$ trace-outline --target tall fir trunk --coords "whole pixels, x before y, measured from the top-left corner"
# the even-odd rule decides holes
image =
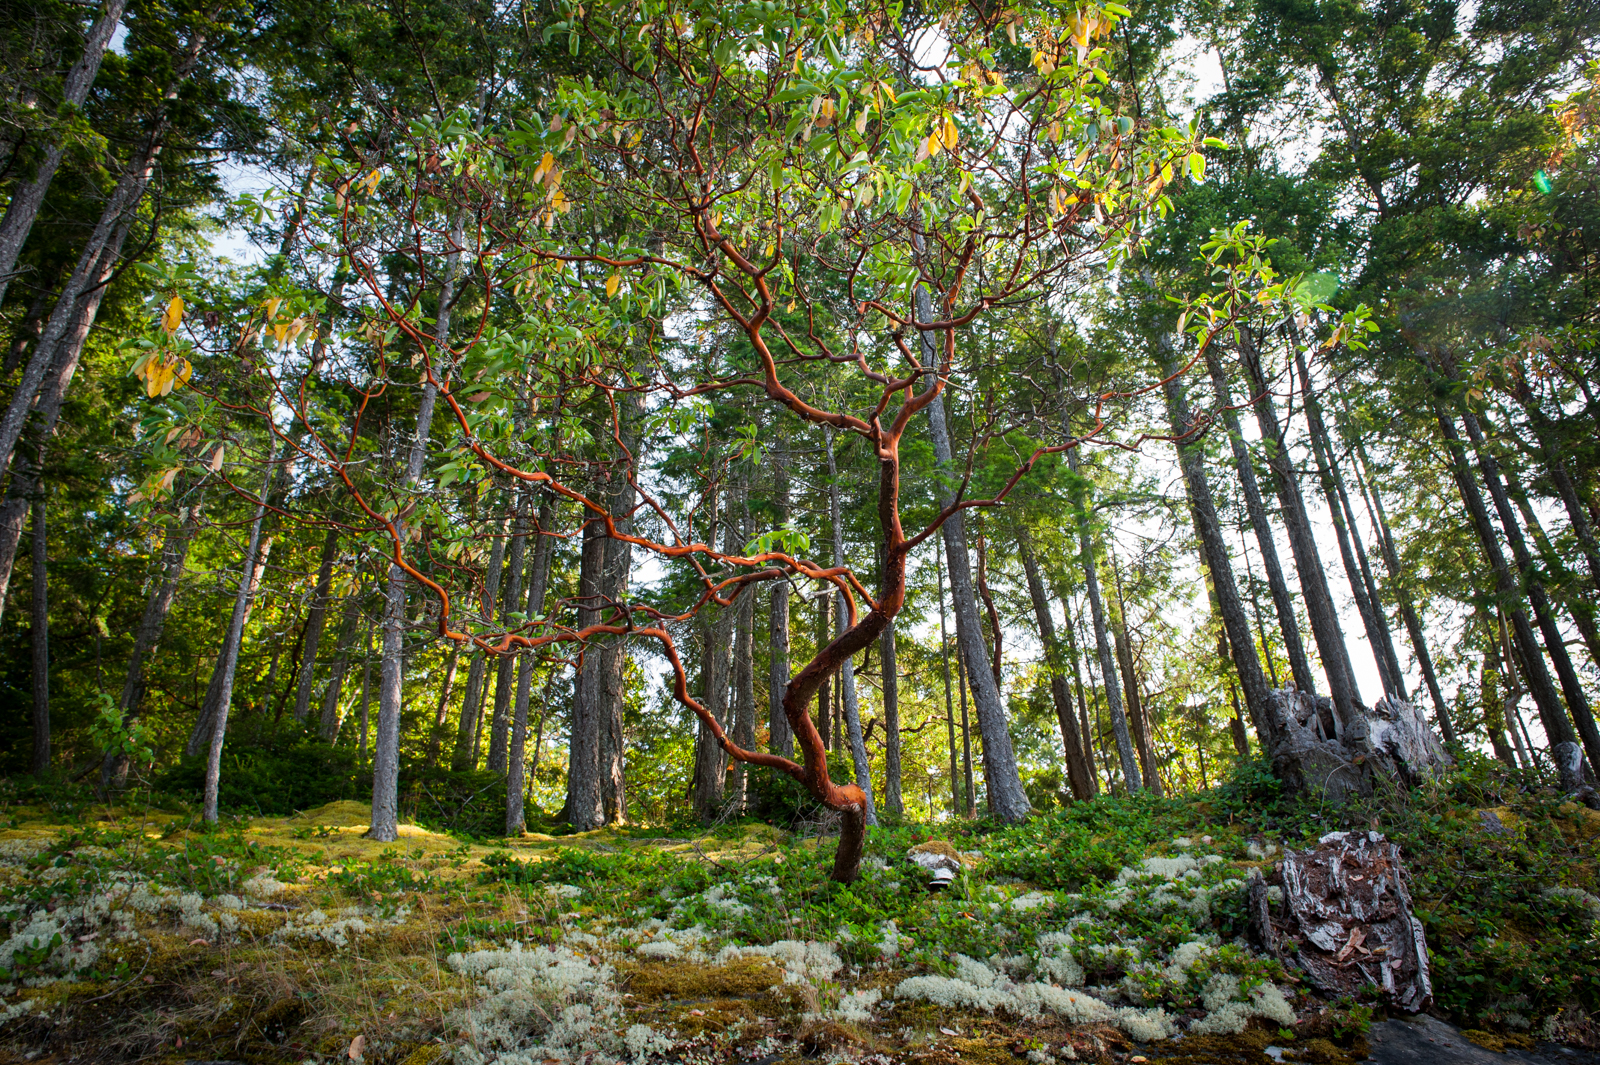
[[[567,820],[575,830],[584,831],[600,827],[605,822],[601,778],[601,734],[604,727],[598,647],[584,650],[574,682],[574,700],[569,735],[569,763],[565,808]],[[603,522],[588,513],[584,513],[578,590],[579,600],[576,623],[580,629],[599,623],[601,616],[600,601],[603,591],[607,536]]]
[[[341,730],[344,717],[341,711],[343,686],[348,670],[350,658],[350,649],[356,637],[361,612],[359,596],[353,596],[347,601],[339,633],[337,637],[335,655],[324,691],[319,722],[319,737],[324,743],[334,744]]]
[[[1296,342],[1296,364],[1300,373],[1303,403],[1313,458],[1352,595],[1368,639],[1369,647],[1386,693],[1402,699],[1409,698],[1382,606],[1367,570],[1364,549],[1357,534],[1336,452],[1326,425],[1304,353]]]
[[[1206,345],[1205,356],[1216,400],[1222,415],[1251,526],[1258,546],[1293,678],[1298,689],[1311,694],[1316,692],[1315,678],[1305,650],[1293,601],[1277,550],[1276,541],[1262,497],[1252,458],[1243,436],[1238,415],[1233,406],[1230,387],[1215,345]]]
[[[282,461],[287,461],[289,451],[285,448],[283,459],[278,462],[269,461],[259,502],[255,508],[242,561],[238,589],[216,672],[219,682],[216,706],[209,728],[209,746],[204,782],[203,817],[207,823],[216,823],[221,754],[224,743],[235,675],[246,619],[271,547],[270,540],[262,543],[262,527]]]
[[[832,686],[829,682],[818,686],[817,699],[817,724],[824,749],[830,751],[834,749],[835,732],[830,702]],[[828,586],[825,585],[815,598],[814,644],[819,651],[831,641],[830,624],[831,607]]]
[[[438,762],[444,736],[447,730],[450,696],[454,693],[456,676],[461,648],[461,644],[453,644],[446,659],[444,675],[429,737],[429,741],[424,761],[424,770],[432,770]]]
[[[1093,778],[1084,756],[1084,748],[1065,675],[1062,655],[1027,526],[1018,521],[1016,531],[1016,540],[1043,649],[1053,705],[1062,737],[1064,758],[1073,795],[1081,801],[1095,798],[1096,790]]]
[[[1544,663],[1542,652],[1522,604],[1522,592],[1502,552],[1482,495],[1468,465],[1466,449],[1451,416],[1439,409],[1436,419],[1446,444],[1451,472],[1464,503],[1481,548],[1494,573],[1497,592],[1503,601],[1511,605],[1507,610],[1522,675],[1538,709],[1550,743],[1576,742],[1577,738]]]
[[[31,772],[41,778],[48,773],[51,761],[51,727],[50,720],[48,574],[46,502],[44,493],[36,493],[31,508],[31,572],[32,585],[31,594],[32,736]]]
[[[330,602],[334,565],[338,556],[339,529],[329,529],[325,536],[314,593],[303,633],[303,648],[293,711],[295,720],[304,721],[309,712],[315,688],[317,656]]]
[[[728,652],[732,612],[725,609],[713,620],[708,617],[702,626],[701,699],[708,712],[720,727],[727,728]],[[701,821],[708,824],[717,819],[724,810],[727,767],[727,756],[705,725],[700,724],[696,749],[697,759],[694,785],[693,806]]]
[[[1532,427],[1550,479],[1562,501],[1573,534],[1585,559],[1589,577],[1589,596],[1600,596],[1600,543],[1580,498],[1578,487],[1574,481],[1563,449],[1555,436],[1555,427],[1527,385],[1522,383],[1517,394]]]
[[[1116,678],[1117,674],[1107,627],[1105,606],[1102,600],[1089,521],[1087,500],[1081,487],[1082,476],[1076,447],[1067,451],[1070,469],[1079,483],[1074,486],[1074,506],[1077,512],[1080,559],[1091,610],[1100,674],[1124,780],[1130,794],[1140,789],[1142,780],[1127,719]]]
[[[526,828],[525,795],[532,772],[537,768],[537,749],[530,768],[526,758],[526,742],[532,679],[535,668],[534,655],[525,650],[517,658],[517,682],[508,755],[506,831],[508,835],[520,834]],[[529,619],[543,616],[554,542],[553,531],[555,500],[551,493],[542,492],[533,532],[534,544],[528,568],[527,593],[524,612]],[[540,731],[542,735],[543,711],[541,707]],[[546,691],[545,708],[549,704]]]
[[[398,794],[400,719],[403,706],[403,652],[408,578],[398,563],[390,563],[384,590],[382,655],[378,696],[379,710],[373,761],[372,820],[367,836],[379,842],[394,842],[398,837]],[[461,270],[461,250],[465,236],[464,219],[459,214],[449,236],[445,258],[428,358],[437,362],[434,374],[447,382],[455,367],[450,364],[448,339],[452,312]],[[402,498],[415,488],[423,472],[439,387],[431,380],[424,380],[409,452],[397,488]],[[404,519],[396,518],[393,523],[397,545],[403,545],[407,539]]]
[[[19,380],[4,415],[0,417],[0,478],[8,471],[24,427],[37,402],[39,425],[46,421],[45,403],[40,391],[52,369],[61,382],[59,390],[63,395],[77,368],[84,342],[105,292],[104,284],[111,274],[138,207],[148,188],[169,127],[169,106],[195,69],[206,38],[198,33],[186,44],[154,114],[151,128],[124,169],[84,246]],[[0,593],[9,577],[10,561],[0,560]],[[50,436],[47,429],[38,433],[41,440]]]
[[[125,726],[137,718],[145,689],[145,669],[148,657],[158,644],[180,585],[188,551],[199,524],[200,506],[198,502],[182,508],[167,528],[158,565],[158,575],[153,583],[137,628],[118,705]],[[102,759],[101,788],[103,793],[125,784],[128,767],[127,756],[107,752]]]
[[[877,824],[869,760],[866,752],[857,691],[853,658],[845,658],[839,670],[842,715],[854,770],[855,782],[865,795],[864,822],[870,826]],[[825,426],[823,430],[828,467],[830,520],[833,540],[833,561],[835,569],[844,567],[845,559],[838,476],[831,428]],[[835,613],[835,632],[843,635],[850,627],[845,599],[841,591],[834,595]]]
[[[1432,657],[1428,649],[1421,620],[1402,579],[1402,568],[1376,482],[1363,471],[1371,466],[1359,437],[1356,444],[1357,460],[1355,467],[1358,482],[1370,520],[1375,528],[1380,549],[1412,648],[1435,708],[1435,719],[1444,738],[1452,744],[1459,741],[1440,686]]]
[[[770,591],[768,623],[769,677],[768,685],[769,707],[769,751],[791,759],[794,752],[794,736],[783,707],[783,701],[787,693],[790,670],[790,586],[786,580],[774,581]],[[789,519],[789,482],[784,453],[775,449],[772,459],[774,480],[773,499],[776,527],[785,527]]]
[[[1062,606],[1067,643],[1067,655],[1071,667],[1078,712],[1078,730],[1081,741],[1081,753],[1089,782],[1091,799],[1098,793],[1098,781],[1095,752],[1093,748],[1092,733],[1079,659],[1079,649],[1071,599],[1056,577],[1052,574],[1052,589]]]
[[[451,763],[452,770],[460,772],[477,769],[485,679],[489,659],[483,651],[473,653],[463,700],[463,707]],[[495,522],[489,559],[486,567],[482,612],[484,619],[492,623],[496,616],[497,599],[504,568],[506,541],[506,523],[502,517]]]
[[[991,657],[984,643],[965,535],[965,513],[959,510],[947,519],[941,530],[945,546],[958,645],[975,706],[981,740],[988,804],[993,817],[1005,824],[1019,822],[1033,811],[1022,785],[1010,736],[1008,717],[992,668]],[[942,393],[927,406],[935,456],[941,469],[950,470],[955,467]],[[955,502],[955,487],[947,489],[940,502],[947,507]],[[931,307],[918,309],[921,315],[931,318]]]
[[[626,637],[611,637],[599,646],[597,689],[600,719],[600,775],[602,811],[605,823],[623,823],[626,819],[626,744],[624,714],[628,643]],[[608,536],[604,543],[602,586],[607,601],[621,603],[628,597],[632,567],[632,544]],[[636,492],[625,470],[613,476],[608,498],[609,510],[620,533],[629,534],[632,526],[631,514],[636,503]],[[635,398],[621,406],[621,436],[635,463],[641,460],[639,429],[643,416]],[[753,609],[753,598],[747,601],[746,612]],[[752,744],[740,743],[748,750]]]
[[[1117,608],[1111,619],[1113,648],[1122,682],[1124,705],[1141,770],[1141,777],[1144,787],[1159,796],[1165,793],[1160,778],[1151,735],[1151,727],[1140,693],[1140,687],[1130,639],[1115,557],[1108,559],[1112,564],[1115,588],[1118,597]]]
[[[1596,626],[1595,607],[1590,601],[1591,597],[1582,577],[1572,573],[1556,550],[1532,506],[1525,487],[1512,470],[1504,469],[1508,489],[1525,526],[1533,539],[1543,566],[1553,573],[1564,575],[1563,586],[1557,594],[1557,601],[1565,608],[1579,632],[1593,663],[1600,664],[1600,629]]]
[[[1197,440],[1180,441],[1176,444],[1192,519],[1227,638],[1228,647],[1252,723],[1263,749],[1271,752],[1276,739],[1270,705],[1271,696],[1236,585],[1231,562],[1204,465],[1203,445]],[[1194,422],[1178,370],[1178,361],[1169,337],[1163,333],[1160,339],[1161,359],[1165,381],[1163,387],[1172,433],[1180,438]]]
[[[514,715],[515,681],[517,661],[523,656],[517,654],[502,654],[495,661],[494,702],[490,725],[490,742],[486,765],[488,770],[504,775],[508,772],[511,722]],[[501,627],[510,627],[510,615],[518,611],[523,597],[525,560],[529,531],[527,512],[532,502],[532,489],[526,489],[518,494],[510,524],[511,532],[506,569],[508,576],[503,604],[499,614]]]
[[[935,555],[940,627],[940,644],[945,702],[949,761],[948,769],[951,789],[951,817],[960,816],[965,808],[962,799],[957,754],[948,633],[947,628],[943,573],[943,557],[942,550]]]
[[[105,289],[104,284],[73,304],[70,318],[63,331],[45,336],[34,356],[48,364],[48,371],[39,390],[27,428],[37,461],[20,463],[13,467],[10,485],[0,509],[0,614],[4,608],[15,559],[47,449],[57,423],[85,341],[95,319]],[[127,218],[101,250],[98,264],[90,276],[96,285],[108,279],[132,222]],[[52,351],[42,351],[44,344],[51,344]]]
[[[730,735],[734,743],[747,750],[755,749],[754,620],[757,595],[754,585],[741,590],[734,604],[735,614],[731,682],[733,727]],[[749,767],[743,761],[734,763],[733,795],[729,804],[734,813],[741,816],[748,808],[748,785]],[[748,543],[754,536],[748,504],[748,480],[741,478],[740,490],[742,517],[739,539]]]
[[[1269,385],[1249,331],[1241,332],[1241,354],[1254,394],[1254,409],[1279,502],[1280,517],[1288,537],[1308,617],[1323,666],[1340,733],[1358,720],[1354,707],[1359,700],[1358,689],[1309,518]],[[1230,629],[1230,642],[1235,641]]]
[[[99,71],[105,52],[121,22],[126,0],[108,0],[86,35],[81,53],[65,77],[55,119],[60,128],[45,148],[31,175],[13,185],[4,218],[0,222],[0,304],[3,300],[19,255],[26,241],[68,145],[66,128],[82,108]]]
[[[1511,546],[1516,564],[1522,575],[1522,583],[1545,643],[1546,652],[1555,666],[1565,700],[1591,766],[1600,766],[1600,733],[1582,684],[1566,648],[1565,637],[1555,619],[1538,569],[1526,542],[1517,513],[1510,500],[1498,461],[1489,449],[1476,414],[1466,410],[1462,415],[1469,439],[1477,453],[1479,471],[1493,501],[1507,540]]]

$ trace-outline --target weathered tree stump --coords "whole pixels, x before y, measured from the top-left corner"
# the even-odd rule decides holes
[[[1420,711],[1410,703],[1387,695],[1370,709],[1355,703],[1356,721],[1339,723],[1329,699],[1291,690],[1275,690],[1270,708],[1276,737],[1271,753],[1275,774],[1293,791],[1338,805],[1351,798],[1367,796],[1384,784],[1409,790],[1444,771],[1452,761]]]
[[[1286,964],[1303,970],[1310,985],[1327,994],[1358,994],[1369,986],[1378,988],[1393,1006],[1407,1012],[1420,1012],[1432,1002],[1432,990],[1423,926],[1414,915],[1398,846],[1375,832],[1336,832],[1323,837],[1312,851],[1287,853],[1268,880],[1254,875],[1249,886],[1250,929],[1259,946]]]

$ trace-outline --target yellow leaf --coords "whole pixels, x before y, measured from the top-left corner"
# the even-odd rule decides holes
[[[174,296],[166,307],[161,319],[161,326],[168,333],[174,333],[182,321],[185,304],[181,296]]]
[[[854,127],[857,135],[864,135],[870,114],[868,109],[864,105],[858,112]]]
[[[381,180],[381,172],[377,170],[373,170],[364,181],[366,190],[369,195],[373,193]]]
[[[281,298],[270,298],[263,302],[262,306],[265,313],[265,318],[269,321],[275,317],[279,307],[283,301]]]
[[[620,285],[620,275],[614,273],[607,278],[605,285],[605,289],[608,298],[614,298]]]
[[[943,145],[939,133],[936,131],[929,134],[925,142],[929,157],[936,156],[943,150]]]
[[[632,148],[636,147],[642,142],[643,134],[642,128],[635,130],[629,141],[629,147]]]
[[[952,150],[956,147],[958,140],[958,131],[952,117],[946,116],[943,128],[943,147]]]

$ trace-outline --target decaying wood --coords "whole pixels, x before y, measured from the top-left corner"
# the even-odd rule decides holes
[[[1392,1005],[1407,1012],[1421,1012],[1433,1001],[1423,926],[1414,915],[1398,846],[1375,832],[1335,832],[1321,838],[1317,847],[1307,852],[1288,852],[1267,880],[1256,874],[1248,891],[1251,934],[1266,951],[1304,972],[1310,984],[1326,994],[1357,994],[1369,986],[1379,988]]]
[[[1452,762],[1421,712],[1408,702],[1388,695],[1369,709],[1355,702],[1349,723],[1340,722],[1329,699],[1291,690],[1272,691],[1271,710],[1275,740],[1271,751],[1275,773],[1293,792],[1339,804],[1351,798],[1370,795],[1383,785],[1410,789],[1443,772]]]

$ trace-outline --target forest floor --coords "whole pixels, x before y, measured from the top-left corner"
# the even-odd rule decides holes
[[[188,811],[102,806],[72,824],[42,808],[13,806],[0,813],[0,1032],[0,1061],[377,1062],[394,1065],[667,1061],[764,1065],[811,1060],[940,1065],[1142,1060],[1191,1064],[1360,1061],[1382,1004],[1373,996],[1324,1000],[1244,941],[1243,884],[1251,871],[1343,824],[1379,828],[1401,844],[1433,957],[1436,1009],[1485,1049],[1600,1044],[1599,816],[1548,793],[1462,776],[1425,794],[1338,814],[1295,807],[1261,778],[1178,799],[1098,799],[1009,827],[963,822],[873,829],[860,881],[845,887],[825,879],[834,843],[748,822],[692,832],[636,828],[478,843],[407,825],[394,845],[364,840],[367,806],[343,801],[287,818],[243,818],[205,832]],[[907,851],[930,843],[960,854],[964,873],[937,893]]]

